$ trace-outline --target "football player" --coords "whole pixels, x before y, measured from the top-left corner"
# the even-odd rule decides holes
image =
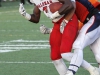
[[[44,4],[44,3],[41,3],[41,1],[40,1],[40,6],[39,3],[37,1],[34,2],[34,0],[33,1],[35,4],[36,5],[34,9],[35,9],[34,13],[31,15],[30,14],[26,13],[26,12],[22,4],[20,6],[19,10],[21,14],[27,19],[30,21],[35,23],[38,23],[39,22],[39,18],[40,18],[40,11],[43,11],[46,15],[48,17],[53,20],[53,23],[54,23],[54,27],[53,27],[52,33],[51,33],[51,36],[50,36],[50,45],[51,45],[51,58],[57,70],[59,72],[60,75],[64,75],[65,74],[67,69],[66,69],[65,64],[63,63],[62,57],[65,58],[65,60],[67,55],[71,55],[69,54],[71,50],[71,49],[73,42],[74,41],[77,34],[78,29],[77,28],[78,26],[77,26],[77,20],[76,20],[75,15],[72,17],[72,16],[74,12],[73,12],[74,10],[72,10],[72,8],[69,9],[68,7],[72,5],[69,2],[66,2],[67,0],[66,1],[61,0],[62,4],[64,4],[63,7],[62,7],[63,9],[61,9],[58,11],[54,13],[51,13],[51,12],[49,14],[45,12],[45,10],[42,10],[44,6],[41,5]],[[49,4],[48,3],[52,3],[53,0],[52,1],[50,0],[48,1],[48,0],[47,1],[48,2],[47,5],[44,5],[48,7]],[[63,15],[67,13],[67,15],[68,17],[67,17],[67,20],[66,19],[64,19],[65,17],[64,16],[63,17],[61,15]],[[54,18],[59,16],[60,18]],[[66,8],[68,8],[65,12],[65,10]],[[73,36],[72,35],[69,35],[73,33]],[[71,18],[72,17],[72,20],[70,20]],[[71,29],[70,31],[67,30]],[[64,7],[67,7],[64,9]],[[69,13],[69,10],[71,13]],[[67,32],[70,32],[70,33],[67,33]],[[67,5],[66,3],[68,3]],[[67,10],[68,12],[66,12]],[[69,14],[71,15],[69,16]],[[74,31],[71,31],[74,30]],[[56,1],[54,0],[54,1]],[[49,1],[51,1],[49,2]],[[47,3],[45,2],[45,3]],[[67,24],[65,25],[65,24]],[[71,24],[73,24],[71,25]],[[58,37],[56,38],[56,37]],[[55,41],[55,40],[57,40]],[[69,40],[71,40],[69,41]],[[67,47],[66,46],[67,45]],[[60,64],[58,65],[58,64]],[[68,5],[68,6],[67,6]],[[47,8],[48,9],[48,8]],[[62,11],[61,11],[62,10]],[[68,22],[69,21],[69,22]],[[75,21],[76,21],[76,22]],[[66,26],[67,25],[67,26]],[[74,26],[73,25],[74,25]],[[74,32],[74,33],[73,32]],[[66,39],[67,38],[67,39]],[[62,40],[62,41],[61,41]],[[62,69],[61,69],[62,68]],[[94,69],[94,68],[93,68]],[[93,71],[93,70],[92,71]],[[98,74],[97,74],[98,75]]]
[[[99,64],[99,69],[97,69],[100,72],[100,55],[99,55],[100,54],[100,46],[99,46],[100,38],[98,38],[98,40],[96,40],[94,43],[90,45],[91,50],[92,50],[96,59],[98,64]],[[92,66],[90,66],[89,64],[86,64],[86,63],[82,62],[82,65],[81,66],[84,64],[84,68],[91,72],[90,73],[91,75],[98,75],[99,73],[95,72],[93,70]],[[48,28],[43,25],[40,28],[41,33],[47,34],[47,33],[51,33],[52,29]],[[92,4],[96,8],[100,9],[100,3],[97,0],[89,0]],[[77,4],[76,6],[78,6],[76,7],[76,12],[80,19],[81,15],[83,15],[83,17],[81,18],[82,19],[84,16],[86,18],[85,16],[86,16],[85,13],[83,14],[81,13],[81,11],[80,12],[77,9],[82,6],[80,6],[81,4],[79,5],[76,3]],[[86,9],[82,9],[84,12],[87,12],[85,11]],[[82,25],[81,26],[79,26],[79,29],[81,29]],[[78,13],[80,13],[80,15],[78,15]],[[70,55],[70,57],[73,57]],[[72,66],[75,66],[75,65],[72,65]],[[83,20],[84,22],[85,20]],[[89,66],[91,67],[89,68]],[[80,21],[82,22],[81,20]],[[85,3],[84,4],[85,4]],[[84,15],[85,15],[85,16]],[[82,24],[82,23],[81,23]],[[85,24],[85,23],[84,23]],[[75,73],[75,72],[74,73]],[[93,73],[94,72],[94,73]]]
[[[75,74],[82,63],[83,59],[83,51],[85,47],[90,45],[91,49],[93,52],[96,59],[99,64],[100,64],[100,52],[99,48],[100,49],[99,45],[100,37],[99,39],[100,35],[100,11],[87,0],[76,0],[76,14],[78,18],[84,25],[79,32],[78,36],[75,41],[73,45],[74,53],[74,54],[71,60],[68,70],[66,75],[75,75]]]
[[[47,17],[51,19],[54,25],[52,31],[52,33],[50,35],[50,44],[51,52],[50,57],[51,55],[51,60],[52,60],[56,68],[59,73],[59,75],[64,75],[67,71],[67,69],[62,59],[62,58],[61,54],[63,53],[67,53],[71,51],[72,47],[72,45],[77,35],[78,29],[78,21],[76,15],[74,14],[75,10],[74,6],[73,6],[72,2],[76,2],[73,0],[31,0],[32,4],[33,2],[35,6],[34,7],[33,12],[32,14],[28,14],[25,10],[25,7],[24,9],[23,4],[20,4],[19,11],[21,15],[31,22],[36,23],[38,23],[40,19],[41,13],[41,12],[45,12],[44,13]],[[51,4],[57,2],[61,2],[63,5],[59,10],[54,13],[51,13],[49,7],[50,3]],[[66,19],[63,18],[67,17],[66,18]],[[64,32],[63,30],[64,28]]]

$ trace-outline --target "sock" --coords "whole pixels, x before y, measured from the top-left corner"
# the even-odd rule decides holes
[[[88,71],[89,71],[90,74],[92,70],[93,72],[94,67],[89,63],[87,61],[83,60],[81,66],[82,67]],[[62,58],[66,60],[67,61],[71,61],[72,56],[73,58],[73,53],[69,52],[70,53],[63,53],[61,54]],[[100,65],[99,63],[99,67],[100,69]]]
[[[68,69],[73,71],[76,72],[77,72],[78,68],[79,68],[83,61],[83,51],[81,50],[74,50],[74,54],[71,60],[70,65]]]
[[[73,53],[69,52],[70,53],[63,53],[61,54],[62,58],[66,60],[67,61],[71,61],[72,57],[73,57]],[[82,67],[88,71],[90,70],[88,68],[92,66],[91,64],[84,60],[83,59],[81,66]]]
[[[57,60],[53,60],[53,63],[55,67],[59,74],[60,75],[65,75],[67,71],[67,67],[64,62],[63,59],[59,59]]]

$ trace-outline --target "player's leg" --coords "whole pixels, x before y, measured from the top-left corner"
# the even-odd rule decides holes
[[[75,40],[77,36],[78,32],[78,21],[76,15],[73,15],[72,20],[69,21],[65,27],[62,35],[62,36],[61,44],[60,51],[63,58],[63,53],[65,57],[65,53],[67,53],[71,52],[73,43]]]
[[[94,67],[89,63],[86,61],[84,59],[81,66],[88,71],[89,71],[90,75],[95,75],[97,71],[95,67]],[[73,55],[73,53],[71,52],[66,52],[68,53],[64,53],[62,54],[64,59],[68,61],[71,61],[71,59]],[[58,60],[53,61],[54,65],[56,65],[60,63],[63,63],[63,60],[62,59],[58,59]],[[44,25],[42,30],[45,30],[47,29],[44,29]],[[59,68],[56,69],[61,68],[59,66],[55,66]],[[49,29],[51,28],[47,28],[48,30],[49,32],[50,30]],[[43,33],[44,33],[44,32],[43,31]],[[58,49],[57,48],[57,50],[58,50]],[[59,70],[60,70],[61,69],[59,69]],[[45,31],[45,32],[46,32],[46,31]]]
[[[55,67],[59,74],[59,75],[63,75],[67,72],[67,68],[61,56],[60,51],[60,47],[62,35],[60,32],[59,27],[60,29],[60,25],[57,23],[55,23],[52,31],[50,35],[50,39],[51,53],[51,60],[52,60]]]
[[[99,33],[96,31],[100,30],[98,26],[99,24],[94,23],[95,17],[93,16],[88,23],[83,26],[76,40],[73,45],[74,53],[74,54],[71,60],[69,68],[68,67],[69,71],[67,72],[73,72],[73,74],[72,75],[76,73],[74,72],[77,72],[78,69],[82,63],[83,59],[83,48],[89,45],[95,41],[98,37]],[[65,75],[70,75],[69,73]]]
[[[65,63],[63,59],[61,57],[60,59],[54,60],[52,60],[53,63],[56,69],[59,74],[60,75],[65,75],[67,71],[67,68]]]
[[[61,54],[64,59],[67,59],[67,57],[66,57],[69,51],[70,52],[71,52],[72,46],[73,43],[76,38],[78,31],[78,21],[75,15],[74,15],[71,21],[69,21],[65,28],[62,36],[61,49]],[[82,64],[82,60],[81,58],[81,62]],[[71,63],[70,65],[72,65]],[[77,68],[76,66],[75,68]],[[75,61],[75,60],[74,59],[74,61]],[[77,63],[78,63],[78,62],[77,61]],[[81,64],[80,63],[80,65],[81,65]],[[70,71],[70,68],[69,69]],[[75,69],[75,71],[76,71],[76,70]],[[73,70],[73,72],[74,72],[74,71]],[[72,75],[72,72],[71,73]]]
[[[98,73],[98,69],[97,68],[93,66],[89,63],[87,61],[83,60],[81,66],[82,67],[87,70],[90,74],[91,75],[96,75],[94,74]],[[70,53],[65,54],[67,53],[63,53],[63,57],[66,58],[64,59],[70,62],[72,57],[73,57],[73,53],[70,52]]]
[[[76,16],[75,15],[72,17],[72,21],[71,19],[65,27],[62,35],[61,45],[60,50],[62,58],[68,61],[70,61],[72,57],[73,54],[71,53],[72,47],[72,45],[77,36],[78,32],[78,21]]]
[[[96,60],[99,66],[99,70],[100,68],[100,38],[98,38],[94,43],[90,45],[90,47],[94,54]]]
[[[90,68],[90,71],[91,71],[90,74],[93,75],[97,75],[98,71],[100,75],[100,45],[99,47],[100,43],[100,38],[98,38],[95,42],[90,45],[90,47],[94,55],[97,62],[99,66],[99,67],[98,69],[96,66],[94,70],[91,70],[93,68]]]

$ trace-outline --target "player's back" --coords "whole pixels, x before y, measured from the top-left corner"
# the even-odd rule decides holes
[[[97,13],[97,11],[94,6],[93,4],[92,4],[87,0],[76,0],[76,14],[79,20],[83,23],[88,15],[89,14],[93,15],[96,11]],[[95,4],[96,0],[95,1],[95,3],[93,0],[94,4]],[[92,2],[92,1],[91,0],[91,2]]]

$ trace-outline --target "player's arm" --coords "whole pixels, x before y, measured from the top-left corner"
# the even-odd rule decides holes
[[[73,0],[71,0],[73,5],[74,9],[70,11],[70,12],[65,15],[65,19],[68,21],[71,20],[72,17],[75,12],[76,6],[75,1]]]
[[[60,30],[61,34],[62,32],[63,34],[64,28],[71,19],[73,15],[75,12],[76,7],[75,0],[71,0],[68,2],[67,2],[68,0],[64,0],[66,1],[65,4],[61,7],[65,8],[64,7],[66,8],[66,11],[64,11],[65,17],[61,23]],[[70,6],[69,7],[69,9],[68,6],[64,5],[67,4],[68,3],[68,4],[72,5]],[[68,8],[68,9],[67,11],[67,7]],[[69,2],[71,1],[71,3]],[[72,7],[71,9],[70,7],[71,7]],[[59,9],[59,11],[60,11],[60,10]]]
[[[33,22],[38,23],[40,19],[41,12],[37,6],[35,5],[34,4],[33,14],[31,14],[31,19],[29,21]]]
[[[23,5],[24,4],[20,4],[19,10],[20,14],[26,18],[28,20],[34,23],[38,23],[39,22],[41,13],[38,7],[36,6],[34,6],[33,13],[32,14],[28,14],[25,9]]]
[[[75,9],[73,5],[71,0],[59,0],[59,2],[63,3],[63,5],[58,12],[59,12],[60,15],[66,14],[73,10],[75,10]]]
[[[72,11],[75,11],[75,7],[73,5],[72,1],[76,2],[74,1],[76,0],[59,0],[59,3],[60,1],[63,5],[60,9],[51,15],[51,19],[55,19],[54,18],[59,16],[62,15],[66,14],[67,15],[70,13],[72,13]],[[71,15],[71,17],[72,17],[72,16]],[[69,20],[68,19],[68,21],[69,21]]]

